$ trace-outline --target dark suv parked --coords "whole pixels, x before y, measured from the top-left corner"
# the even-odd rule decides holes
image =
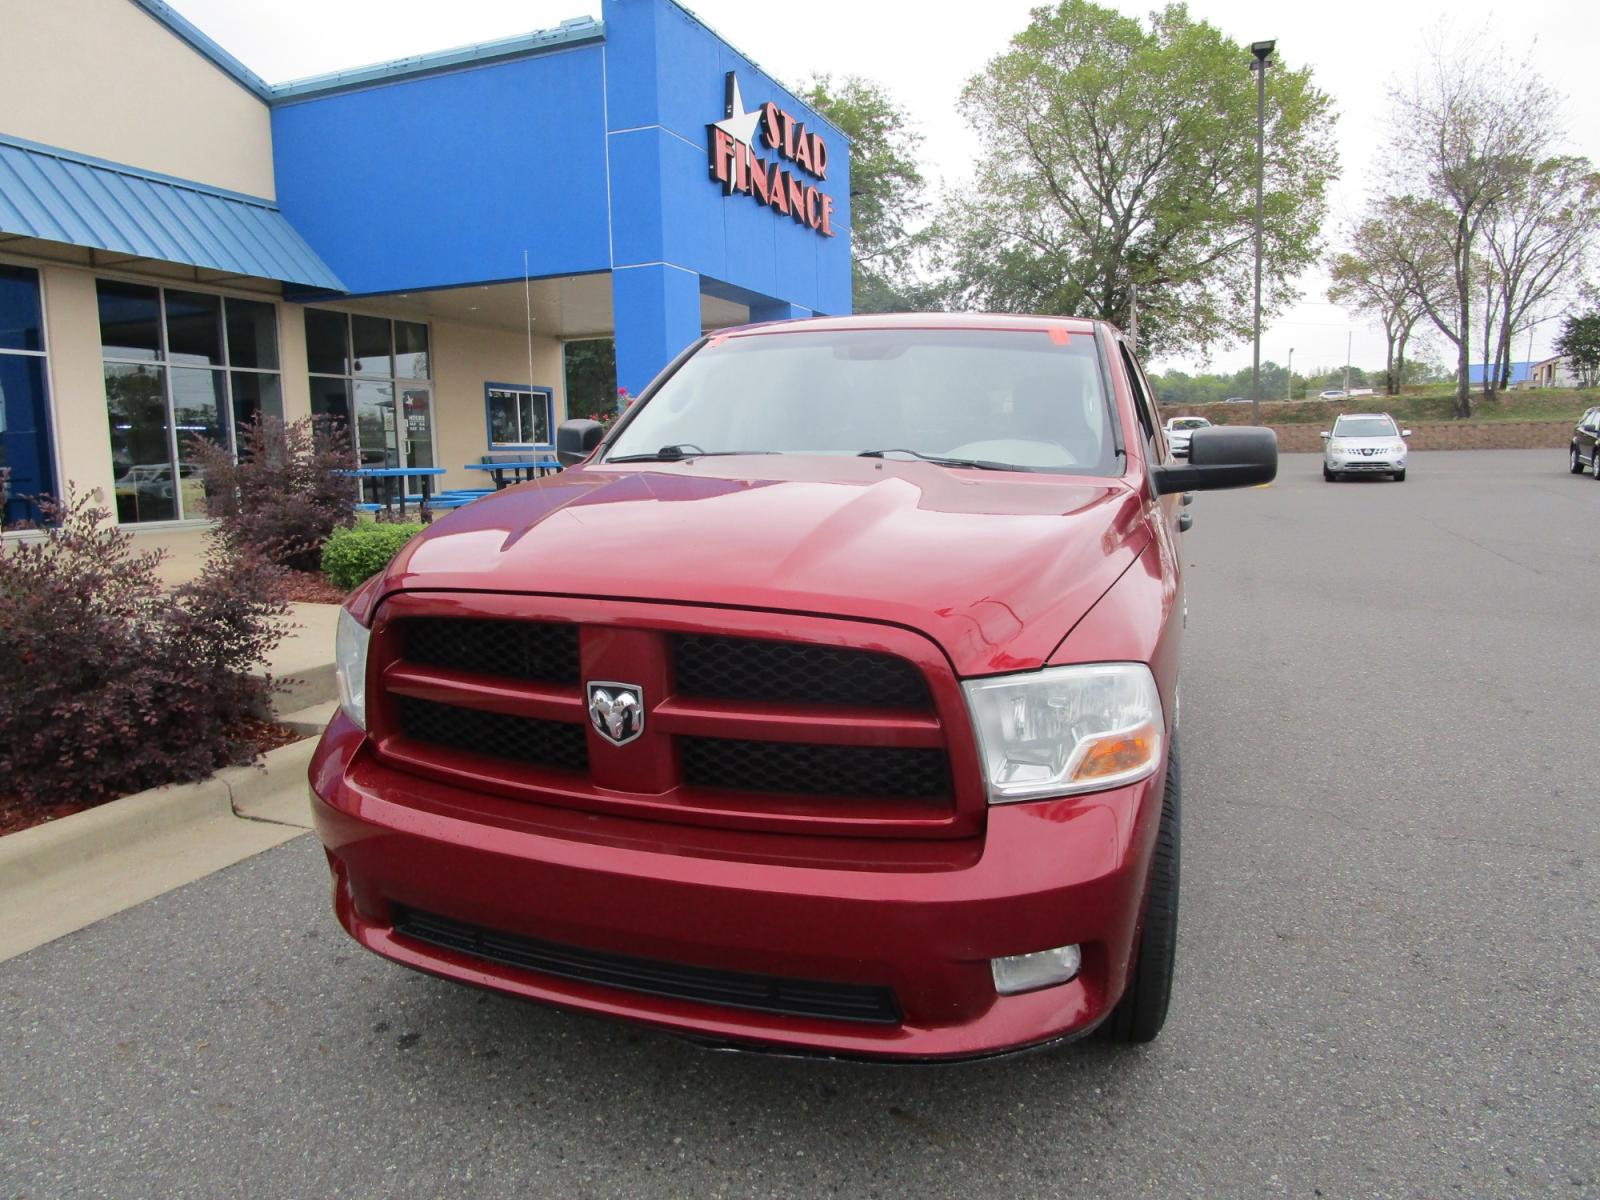
[[[1600,481],[1600,407],[1592,407],[1585,412],[1576,425],[1569,449],[1569,469],[1572,474],[1581,474],[1586,464],[1591,468],[1596,479]]]

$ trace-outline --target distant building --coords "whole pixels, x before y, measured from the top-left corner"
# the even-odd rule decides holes
[[[1518,386],[1525,385],[1529,379],[1534,363],[1527,361],[1510,363],[1511,371],[1510,380],[1511,386]],[[1485,364],[1481,363],[1470,364],[1468,372],[1469,383],[1479,385],[1483,384],[1485,372]],[[1491,371],[1497,368],[1490,364]]]
[[[1569,357],[1557,355],[1547,358],[1533,365],[1529,387],[1549,387],[1572,388],[1580,386],[1581,382],[1573,366]]]

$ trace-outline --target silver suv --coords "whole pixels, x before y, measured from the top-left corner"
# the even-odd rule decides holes
[[[1332,482],[1352,474],[1388,474],[1397,482],[1405,480],[1408,450],[1404,440],[1412,431],[1399,429],[1388,413],[1355,413],[1339,415],[1332,430],[1320,433],[1324,443],[1323,479]]]

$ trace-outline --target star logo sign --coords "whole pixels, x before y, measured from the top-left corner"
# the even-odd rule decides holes
[[[761,117],[761,108],[746,111],[736,75],[729,71],[726,77],[725,119],[714,124],[714,128],[722,130],[734,141],[752,148],[756,129]]]

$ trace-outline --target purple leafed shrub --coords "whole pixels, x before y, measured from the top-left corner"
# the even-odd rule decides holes
[[[208,514],[218,521],[217,532],[228,546],[298,570],[317,571],[323,545],[333,529],[353,524],[358,488],[356,480],[345,474],[355,462],[345,424],[328,418],[303,418],[291,423],[258,414],[243,430],[238,461],[224,448],[200,436],[188,440],[185,456],[199,465],[205,478]]]
[[[107,523],[109,513],[70,491],[64,506],[47,506],[45,538],[0,551],[0,794],[39,804],[99,800],[159,785],[202,778],[221,766],[252,761],[257,745],[242,726],[266,716],[274,684],[249,673],[282,637],[286,606],[278,597],[280,569],[217,541],[199,578],[164,591],[156,573],[163,551],[135,551],[131,535]]]

